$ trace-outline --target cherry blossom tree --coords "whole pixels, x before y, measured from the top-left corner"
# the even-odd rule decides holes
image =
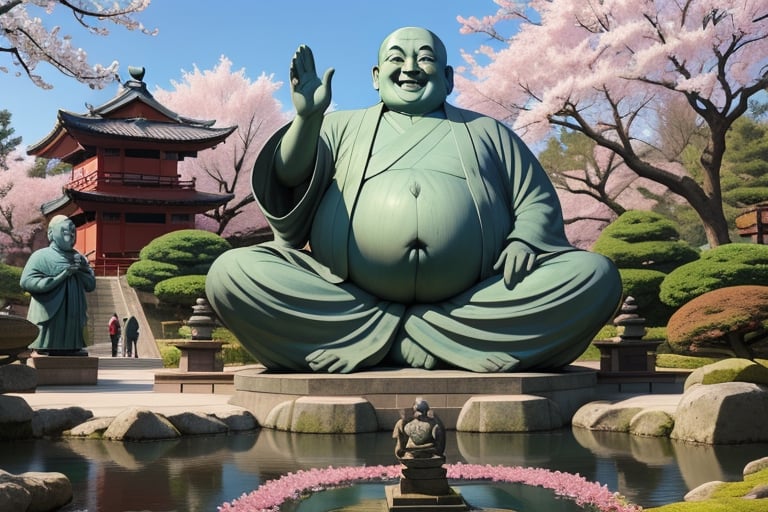
[[[687,201],[700,218],[711,247],[730,242],[729,231],[723,209],[720,177],[727,132],[734,121],[747,112],[754,97],[768,87],[768,4],[763,0],[540,0],[527,1],[495,0],[499,7],[494,16],[458,18],[464,32],[486,33],[491,41],[473,54],[465,54],[469,69],[461,69],[457,79],[458,103],[504,120],[530,142],[544,138],[554,126],[580,132],[622,158],[627,167],[642,177],[661,184]],[[660,112],[676,98],[682,98],[706,127],[707,139],[697,158],[700,172],[678,174],[665,167],[659,148]],[[510,38],[501,35],[504,28],[519,29]]]
[[[44,203],[60,197],[64,186],[70,177],[67,173],[42,178],[30,177],[28,173],[34,164],[33,160],[20,153],[12,153],[8,159],[8,170],[0,172],[0,254],[8,263],[19,264],[34,249],[38,248],[45,226],[45,221],[40,208]],[[46,242],[43,236],[42,243]]]
[[[52,86],[36,71],[40,62],[46,62],[65,75],[100,89],[115,79],[118,67],[116,60],[107,66],[88,64],[86,51],[72,45],[71,35],[63,34],[60,25],[49,30],[43,25],[42,14],[51,15],[57,6],[70,10],[75,21],[88,32],[99,35],[106,35],[110,32],[103,24],[108,21],[129,29],[150,33],[133,15],[147,8],[151,0],[113,0],[106,2],[95,0],[0,0],[0,53],[8,54],[12,64],[20,69],[15,75],[25,74],[39,87],[49,90]],[[8,67],[0,65],[0,71],[9,73]]]
[[[193,72],[183,72],[182,82],[172,82],[173,90],[157,89],[153,94],[157,100],[184,116],[200,119],[215,119],[218,126],[239,126],[223,145],[199,153],[197,158],[184,160],[179,167],[181,174],[188,179],[195,178],[198,190],[234,194],[234,198],[222,206],[198,216],[196,223],[198,228],[211,231],[230,239],[246,238],[255,232],[267,229],[267,224],[251,193],[250,175],[256,156],[271,135],[288,120],[280,102],[274,96],[283,83],[274,81],[273,76],[261,74],[254,82],[247,77],[244,69],[233,71],[231,61],[222,55],[218,64],[211,70],[201,71],[195,66]]]

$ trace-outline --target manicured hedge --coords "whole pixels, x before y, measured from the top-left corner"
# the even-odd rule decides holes
[[[638,307],[639,314],[646,319],[647,325],[665,325],[670,317],[674,313],[674,309],[662,303],[659,298],[659,286],[666,276],[663,272],[653,270],[628,268],[630,269],[619,269],[624,290],[624,296],[630,296],[634,298]]]
[[[179,276],[181,270],[178,266],[173,264],[150,260],[140,260],[131,264],[126,273],[126,280],[129,286],[145,291],[153,292],[157,283],[169,278]]]
[[[167,303],[185,306],[190,306],[194,305],[197,299],[205,296],[205,275],[188,275],[169,278],[158,283],[154,289],[154,295],[161,301]]]
[[[673,222],[659,214],[645,211],[627,211],[605,228],[591,249],[608,257],[620,268],[630,268],[656,270],[666,273],[679,266],[698,259],[698,251],[687,243],[679,240],[679,233]]]
[[[161,236],[155,239],[142,249],[140,253],[140,260],[151,260],[174,264],[181,267],[188,266],[208,266],[222,253],[232,247],[223,237],[203,230],[179,230]]]
[[[660,287],[660,298],[663,303],[676,308],[707,292],[720,288],[741,285],[768,285],[768,246],[755,244],[733,243],[708,250],[703,252],[700,259],[679,267],[667,275]]]
[[[683,264],[694,261],[698,258],[698,251],[685,242],[679,240],[679,233],[674,223],[660,214],[644,211],[627,211],[605,228],[592,248],[593,251],[605,255],[613,261],[620,270],[625,297],[630,296],[634,297],[639,309],[639,314],[645,318],[648,325],[664,326],[674,310],[658,300],[659,287],[666,273]]]
[[[6,302],[23,303],[25,304],[29,302],[29,298],[21,288],[19,284],[23,268],[0,263],[0,305]]]
[[[140,290],[152,292],[162,301],[186,306],[194,304],[194,299],[204,296],[204,287],[189,303],[186,291],[179,289],[175,283],[159,288],[162,296],[158,294],[158,285],[166,280],[186,276],[202,276],[203,280],[214,260],[225,251],[231,249],[231,245],[223,238],[213,233],[202,230],[179,230],[160,236],[144,247],[140,253],[140,260],[132,264],[128,269],[126,278],[129,285]],[[174,297],[180,297],[183,302],[176,302]]]

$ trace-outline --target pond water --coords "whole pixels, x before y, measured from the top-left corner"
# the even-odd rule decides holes
[[[211,511],[222,503],[254,490],[263,481],[277,478],[288,472],[315,467],[395,464],[393,440],[388,432],[351,435],[314,435],[265,430],[225,436],[189,437],[172,441],[129,443],[76,439],[0,442],[0,468],[11,473],[34,471],[57,471],[66,474],[73,484],[75,499],[64,511]],[[539,467],[579,474],[590,480],[604,484],[645,508],[682,500],[685,492],[705,482],[715,480],[740,481],[744,465],[750,461],[768,455],[768,444],[721,446],[703,446],[674,442],[667,439],[643,438],[622,434],[569,428],[552,432],[519,434],[479,434],[448,432],[446,455],[448,463],[462,463]]]

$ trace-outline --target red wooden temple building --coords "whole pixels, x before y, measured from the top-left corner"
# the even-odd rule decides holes
[[[126,82],[113,99],[98,107],[89,107],[89,113],[79,114],[59,110],[56,126],[44,139],[28,148],[28,154],[51,159],[59,159],[72,165],[72,175],[61,197],[43,205],[41,209],[47,220],[59,214],[70,217],[77,227],[77,250],[87,255],[92,266],[99,275],[117,274],[138,258],[139,251],[154,238],[174,230],[195,228],[195,215],[216,208],[231,199],[231,195],[196,190],[194,180],[182,180],[177,169],[178,161],[197,156],[197,152],[223,143],[236,127],[213,128],[214,121],[202,121],[186,118],[159,104],[148,91],[143,81],[144,69],[131,67],[129,71],[132,79]]]

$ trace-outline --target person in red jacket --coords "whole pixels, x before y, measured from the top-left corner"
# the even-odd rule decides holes
[[[115,312],[110,319],[108,325],[108,329],[111,342],[112,357],[117,357],[118,344],[121,332],[120,322],[117,313]]]

